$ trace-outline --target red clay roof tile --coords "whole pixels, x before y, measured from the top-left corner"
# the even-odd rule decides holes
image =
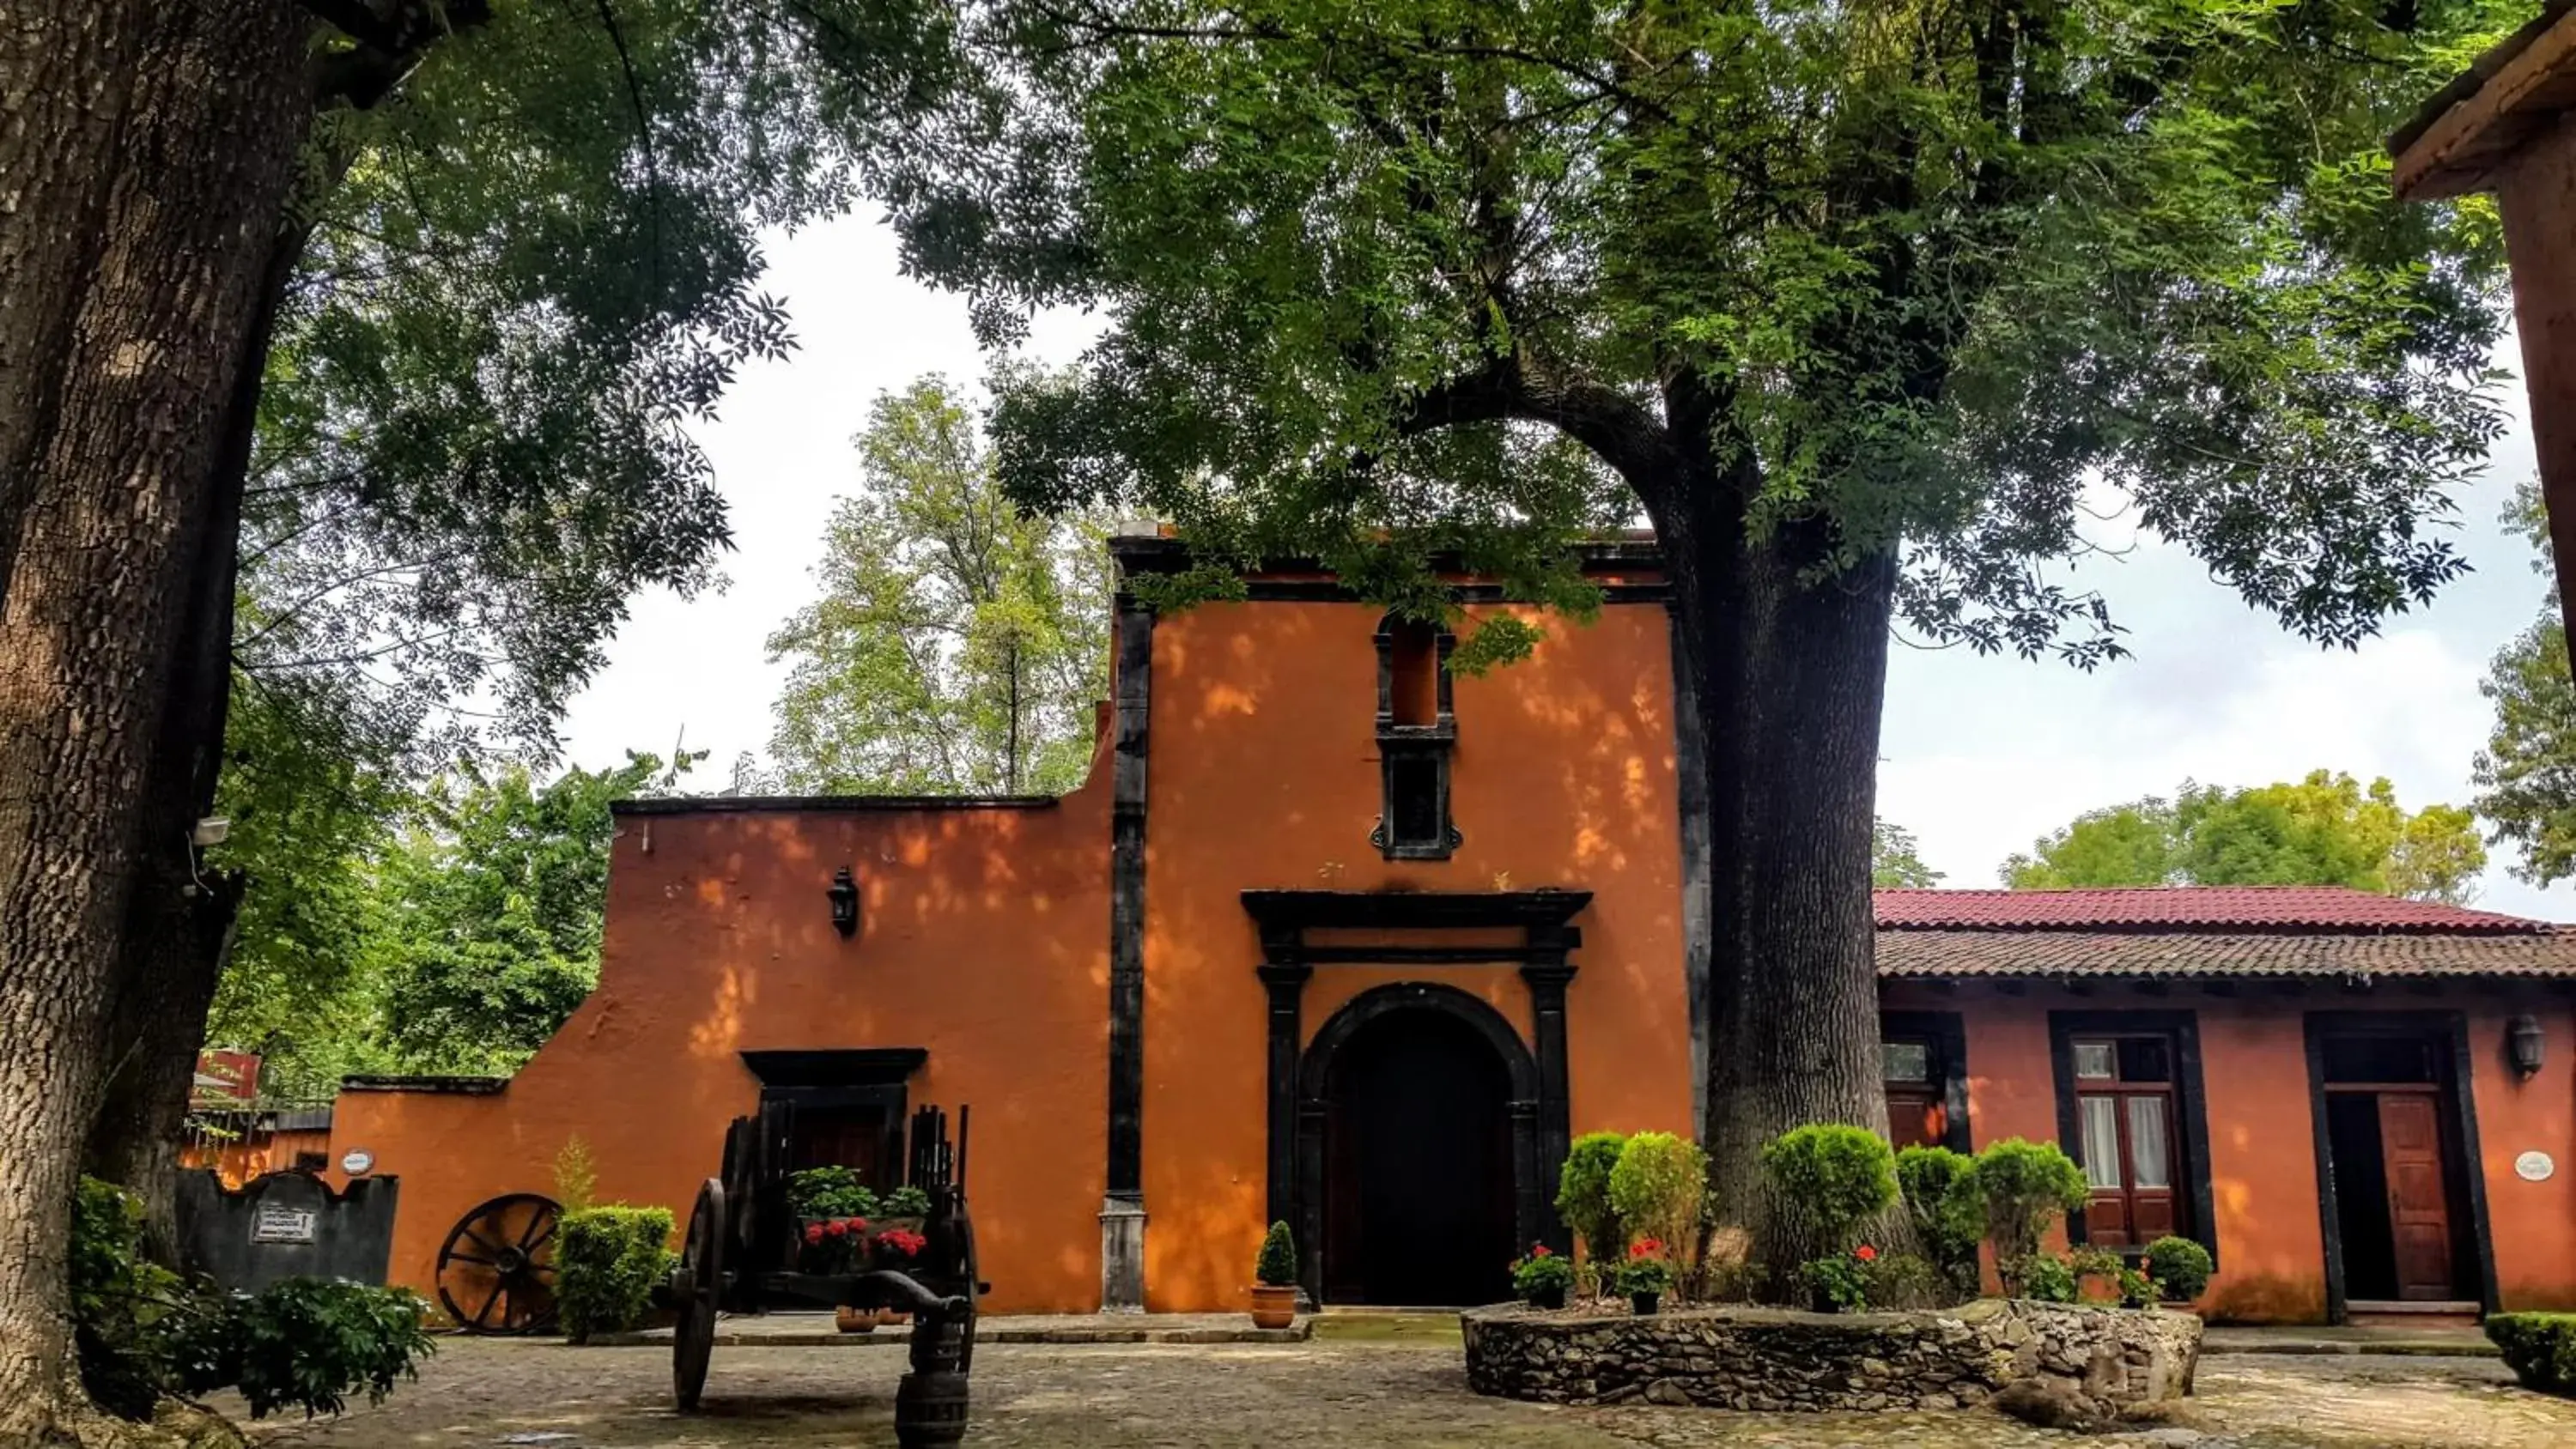
[[[1987,931],[2248,930],[2537,935],[2556,929],[2548,923],[2431,902],[2400,899],[2343,887],[2278,886],[2051,889],[2047,890],[1882,889],[1874,892],[1877,923],[1882,931],[1929,929]]]

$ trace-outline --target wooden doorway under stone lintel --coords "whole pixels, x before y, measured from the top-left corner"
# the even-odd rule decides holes
[[[1372,1058],[1399,1050],[1419,1063],[1445,1057],[1468,1073],[1488,1054],[1505,1084],[1504,1139],[1494,1153],[1509,1156],[1511,1250],[1539,1241],[1571,1252],[1570,1237],[1551,1209],[1554,1187],[1570,1144],[1566,1014],[1567,987],[1578,969],[1567,959],[1582,939],[1570,920],[1591,902],[1589,891],[1543,889],[1493,893],[1246,891],[1242,900],[1260,929],[1264,958],[1257,970],[1268,992],[1267,1203],[1270,1220],[1290,1222],[1298,1237],[1304,1294],[1313,1303],[1328,1302],[1325,1248],[1337,1238],[1328,1228],[1327,1158],[1337,1143],[1345,1154],[1371,1151],[1360,1138],[1333,1132],[1334,1091],[1373,1090],[1367,1082],[1392,1068]],[[1309,1045],[1303,1038],[1302,996],[1314,970],[1339,964],[1516,966],[1532,997],[1530,1040],[1481,998],[1445,985],[1402,981],[1363,992],[1333,1014]],[[1346,1248],[1335,1274],[1349,1290],[1355,1270]],[[1475,1093],[1461,1091],[1452,1111],[1470,1114]],[[1354,1069],[1336,1071],[1355,1041]],[[1448,1018],[1437,1025],[1428,1022],[1416,1012]]]

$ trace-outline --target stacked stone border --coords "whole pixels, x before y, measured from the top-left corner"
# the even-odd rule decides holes
[[[2135,1406],[2178,1398],[2191,1392],[2204,1327],[2197,1316],[2164,1310],[1985,1299],[1950,1311],[1831,1315],[1746,1307],[1688,1309],[1641,1317],[1538,1311],[1514,1304],[1467,1311],[1462,1317],[1468,1379],[1479,1393],[1544,1402],[1600,1405],[1636,1401],[1754,1411],[1953,1409],[1982,1404],[2018,1384],[2101,1418],[2120,1418]]]

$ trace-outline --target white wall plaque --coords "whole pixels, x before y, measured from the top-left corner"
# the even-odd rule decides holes
[[[314,1242],[318,1215],[314,1209],[262,1202],[257,1209],[250,1238],[253,1243],[310,1243]]]
[[[2547,1181],[2555,1174],[2555,1160],[2547,1153],[2534,1150],[2524,1152],[2517,1157],[2514,1164],[2517,1175],[2526,1181],[2537,1182]]]
[[[342,1171],[351,1176],[361,1176],[369,1172],[373,1165],[372,1154],[362,1149],[352,1149],[343,1156],[340,1163]]]

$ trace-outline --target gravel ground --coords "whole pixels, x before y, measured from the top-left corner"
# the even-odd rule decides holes
[[[2090,1441],[2029,1428],[1988,1413],[1758,1415],[1647,1407],[1568,1409],[1481,1398],[1466,1388],[1455,1343],[1320,1341],[1293,1345],[990,1345],[978,1351],[970,1445],[1006,1449],[1322,1449],[1326,1446],[1493,1446],[1497,1449],[1615,1449],[1619,1446],[1765,1446],[1769,1449],[2013,1449],[2084,1444],[2197,1445],[2202,1449],[2524,1449],[2576,1445],[2576,1405],[2515,1390],[2501,1366],[2489,1360],[2271,1356],[2204,1358],[2197,1397],[2173,1426]],[[893,1446],[891,1402],[902,1354],[818,1347],[718,1348],[701,1414],[682,1418],[670,1411],[668,1352],[648,1347],[575,1349],[547,1342],[454,1339],[388,1402],[335,1420],[257,1425],[258,1437],[300,1449],[639,1449],[643,1446]]]

